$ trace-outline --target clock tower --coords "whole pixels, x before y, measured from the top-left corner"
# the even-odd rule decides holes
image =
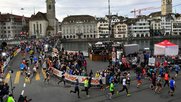
[[[166,14],[172,13],[172,0],[162,0],[161,11],[162,16],[163,15],[168,15]]]
[[[46,16],[48,20],[49,26],[49,28],[52,28],[50,30],[52,31],[48,31],[49,35],[51,32],[51,35],[56,33],[56,17],[55,12],[56,14],[55,7],[55,2],[56,4],[55,0],[46,0],[46,6],[47,12]]]

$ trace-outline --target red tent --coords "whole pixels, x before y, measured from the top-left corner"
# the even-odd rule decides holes
[[[165,40],[161,42],[156,45],[165,46],[176,46],[176,44],[169,42],[171,41]]]
[[[175,44],[170,42],[171,41],[165,40],[159,43],[154,45],[154,55],[162,55],[171,56],[178,55],[179,48],[178,45]]]

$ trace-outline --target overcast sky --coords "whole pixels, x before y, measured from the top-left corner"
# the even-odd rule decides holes
[[[61,22],[63,18],[69,15],[77,15],[88,14],[94,16],[100,17],[104,17],[104,15],[108,14],[108,0],[56,0],[56,16]],[[29,17],[34,13],[34,9],[37,14],[38,11],[45,12],[46,12],[46,6],[45,1],[47,0],[0,0],[0,12],[3,13],[10,13],[28,16]],[[120,14],[118,15],[133,17],[133,14],[130,13],[131,10],[149,7],[160,7],[161,5],[161,0],[110,0],[111,2],[111,13],[114,14]],[[177,6],[175,6],[173,9],[174,12],[181,13],[181,5]],[[142,14],[149,14],[149,13],[158,11],[161,9],[154,9],[156,10],[151,10],[143,11]],[[181,0],[173,0],[173,5],[175,5],[181,4]],[[24,10],[21,10],[21,8],[24,8]]]

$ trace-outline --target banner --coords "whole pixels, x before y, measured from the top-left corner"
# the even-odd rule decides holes
[[[79,83],[83,84],[85,79],[88,77],[82,76],[71,75],[67,73],[64,74],[66,80],[70,81],[71,82],[76,82],[76,79],[80,80],[79,81]],[[52,67],[53,73],[53,74],[59,77],[62,77],[62,74],[63,72],[57,69],[53,68]],[[92,78],[91,83],[93,85],[99,85],[99,79],[97,78]]]
[[[155,66],[155,58],[149,58],[149,62],[148,65],[151,66]]]

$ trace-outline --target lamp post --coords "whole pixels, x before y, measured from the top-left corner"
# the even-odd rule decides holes
[[[109,42],[111,39],[111,17],[110,4],[110,0],[108,0],[108,24],[109,34],[108,38],[109,36]]]
[[[13,70],[11,70],[9,71],[10,75],[10,84],[12,95],[14,94],[14,90],[15,86],[14,88],[13,85],[11,74],[13,73]]]

